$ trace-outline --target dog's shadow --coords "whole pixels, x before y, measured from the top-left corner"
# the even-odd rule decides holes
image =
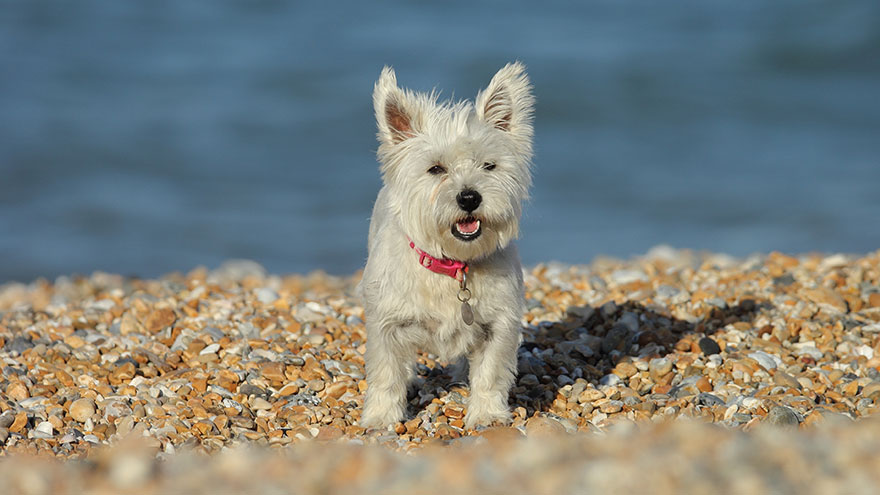
[[[621,361],[634,359],[638,356],[645,361],[679,351],[711,354],[717,344],[714,340],[700,342],[703,337],[709,337],[725,325],[752,321],[761,306],[752,300],[744,300],[732,307],[721,303],[690,321],[677,318],[666,312],[631,301],[621,305],[607,304],[600,307],[569,307],[563,321],[544,321],[535,326],[537,331],[526,331],[519,353],[517,385],[511,391],[510,403],[512,407],[525,407],[529,417],[537,411],[548,411],[558,395],[559,389],[581,378],[598,387],[602,381],[627,385],[627,379],[609,375]],[[643,395],[661,390],[675,392],[667,383],[647,384],[643,382],[638,394]]]
[[[609,382],[627,386],[627,380],[609,376],[621,361],[644,360],[663,357],[676,351],[712,354],[717,342],[704,340],[726,325],[752,321],[759,310],[766,304],[745,299],[733,306],[728,306],[722,301],[711,301],[701,315],[686,320],[677,318],[662,309],[632,301],[621,304],[607,303],[600,307],[582,306],[568,308],[563,318],[552,321],[536,321],[524,330],[523,341],[518,352],[518,375],[509,397],[510,408],[525,408],[527,418],[538,412],[550,412],[561,388],[582,379],[597,387]],[[465,384],[455,372],[455,367],[427,367],[420,364],[418,385],[411,390],[409,397],[410,413],[415,415],[436,396],[451,394],[451,402],[461,402]],[[677,393],[672,384],[647,382],[637,392],[641,395],[660,392]]]

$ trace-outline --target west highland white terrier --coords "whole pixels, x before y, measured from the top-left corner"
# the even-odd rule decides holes
[[[439,102],[437,93],[424,94],[398,88],[394,71],[385,66],[374,88],[373,100],[378,127],[378,156],[383,183],[373,209],[368,240],[368,258],[360,287],[365,303],[367,337],[365,361],[368,388],[360,425],[381,428],[406,418],[406,394],[418,348],[448,361],[467,357],[470,390],[465,423],[468,428],[511,420],[507,397],[515,378],[524,302],[522,270],[513,240],[518,236],[521,209],[531,183],[532,117],[534,100],[524,66],[517,62],[503,67],[473,102]]]

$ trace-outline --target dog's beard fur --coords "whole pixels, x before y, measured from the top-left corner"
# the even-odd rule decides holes
[[[376,84],[373,97],[378,127],[378,155],[384,186],[377,199],[370,225],[369,256],[360,289],[365,301],[367,335],[366,367],[368,388],[362,419],[363,426],[385,426],[405,418],[405,390],[417,347],[449,359],[468,356],[471,390],[465,422],[469,427],[510,419],[506,398],[515,376],[523,302],[522,273],[512,240],[518,236],[521,210],[531,182],[530,171],[533,97],[523,66],[516,62],[501,69],[473,102],[440,103],[436,94],[415,93],[398,88],[394,72],[386,66]],[[408,247],[409,241],[434,257],[468,262],[473,321],[465,324],[457,280],[420,268],[417,254]]]

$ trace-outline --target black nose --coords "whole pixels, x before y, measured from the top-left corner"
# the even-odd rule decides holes
[[[481,195],[476,191],[469,189],[465,189],[458,194],[456,198],[457,202],[461,209],[462,209],[469,213],[472,212],[479,207],[482,199]]]

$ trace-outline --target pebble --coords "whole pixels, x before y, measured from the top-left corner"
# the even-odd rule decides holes
[[[255,294],[257,298],[261,303],[265,304],[269,304],[275,301],[279,298],[279,294],[274,290],[270,288],[263,287],[255,290]]]
[[[624,362],[620,362],[614,369],[614,374],[615,374],[622,379],[630,378],[638,373],[638,369],[632,363]]]
[[[251,402],[251,408],[254,410],[268,410],[272,408],[272,404],[266,400],[260,397],[255,397]]]
[[[6,395],[11,399],[15,401],[22,401],[30,397],[28,389],[26,385],[19,381],[12,381],[7,385],[6,390]]]
[[[527,373],[519,377],[519,384],[528,387],[532,387],[536,386],[540,384],[538,377],[531,373]]]
[[[15,433],[22,432],[25,428],[28,422],[28,417],[26,412],[22,411],[16,414],[13,423],[9,426],[8,430]]]
[[[606,397],[604,393],[598,389],[592,388],[587,388],[580,393],[578,397],[578,402],[583,404],[592,402]]]
[[[779,385],[799,390],[801,390],[802,386],[800,382],[786,372],[780,370],[775,373],[773,378],[775,383],[779,384]]]
[[[790,408],[785,406],[775,406],[770,409],[764,421],[770,425],[784,427],[797,427],[800,422],[799,418],[796,412]]]
[[[805,289],[800,292],[811,301],[824,307],[829,308],[837,312],[847,312],[847,302],[836,292],[834,290],[823,287],[819,287],[814,289]]]
[[[601,412],[607,414],[611,414],[616,413],[622,410],[623,406],[623,402],[618,400],[609,400],[600,403],[598,407]]]
[[[566,430],[564,425],[557,420],[546,416],[534,416],[529,418],[525,425],[526,434],[529,436],[553,436],[564,433]]]
[[[41,422],[32,430],[35,438],[52,438],[54,435],[54,427],[50,421],[46,421]]]
[[[176,316],[173,310],[169,308],[157,308],[149,314],[144,322],[144,328],[149,332],[156,333],[172,324],[176,321]]]
[[[96,405],[94,400],[90,398],[81,398],[72,402],[69,409],[70,416],[75,420],[81,423],[83,423],[94,415],[96,411]]]
[[[876,381],[873,381],[863,387],[860,394],[863,397],[869,398],[877,400],[880,396],[880,382]]]
[[[630,269],[620,269],[611,273],[610,280],[611,278],[612,283],[621,285],[639,281],[646,281],[647,277],[646,274],[638,270]]]
[[[720,354],[721,352],[720,346],[712,339],[708,337],[702,337],[698,342],[699,347],[703,354],[707,355]]]
[[[442,410],[445,417],[452,419],[460,419],[464,417],[465,413],[464,408],[456,405],[446,405]]]
[[[128,405],[123,402],[115,400],[108,400],[102,405],[104,418],[109,421],[110,418],[118,418],[130,415],[132,411]]]
[[[627,329],[629,333],[634,333],[639,330],[639,326],[638,315],[632,312],[624,312],[621,316],[619,320],[619,324],[623,325]]]
[[[696,404],[710,407],[717,406],[722,406],[726,403],[721,399],[713,394],[707,393],[701,393],[696,396],[695,402]]]
[[[323,426],[318,428],[318,432],[316,436],[315,435],[315,440],[320,441],[334,441],[344,437],[345,433],[342,429],[330,426]]]
[[[133,429],[135,425],[135,420],[133,416],[126,416],[119,419],[116,424],[116,434],[121,437],[127,436]]]
[[[778,358],[774,359],[774,357],[767,353],[762,351],[758,351],[747,354],[748,356],[756,361],[766,370],[772,370],[777,368],[777,366],[782,365],[782,361]]]
[[[591,319],[595,313],[595,309],[590,306],[573,306],[566,309],[566,314],[573,317],[577,318],[584,322],[585,322]]]
[[[618,308],[617,304],[613,301],[609,301],[605,303],[600,307],[600,312],[603,318],[609,319],[617,312]]]
[[[792,348],[794,349],[794,354],[799,357],[807,356],[815,360],[821,360],[823,356],[823,352],[817,348],[814,342],[808,342],[804,343],[800,343],[792,344]]]
[[[244,383],[239,388],[239,392],[247,396],[251,395],[255,395],[259,396],[268,394],[266,390],[257,386],[253,385],[250,383]]]
[[[649,363],[649,372],[651,376],[655,381],[672,371],[673,364],[671,360],[667,358],[654,358]]]
[[[199,352],[199,355],[205,356],[203,355],[213,354],[220,350],[220,345],[216,343],[207,346]]]
[[[614,350],[623,351],[629,335],[629,330],[624,324],[618,324],[611,328],[611,329],[602,340],[601,348],[603,353],[609,353]]]

